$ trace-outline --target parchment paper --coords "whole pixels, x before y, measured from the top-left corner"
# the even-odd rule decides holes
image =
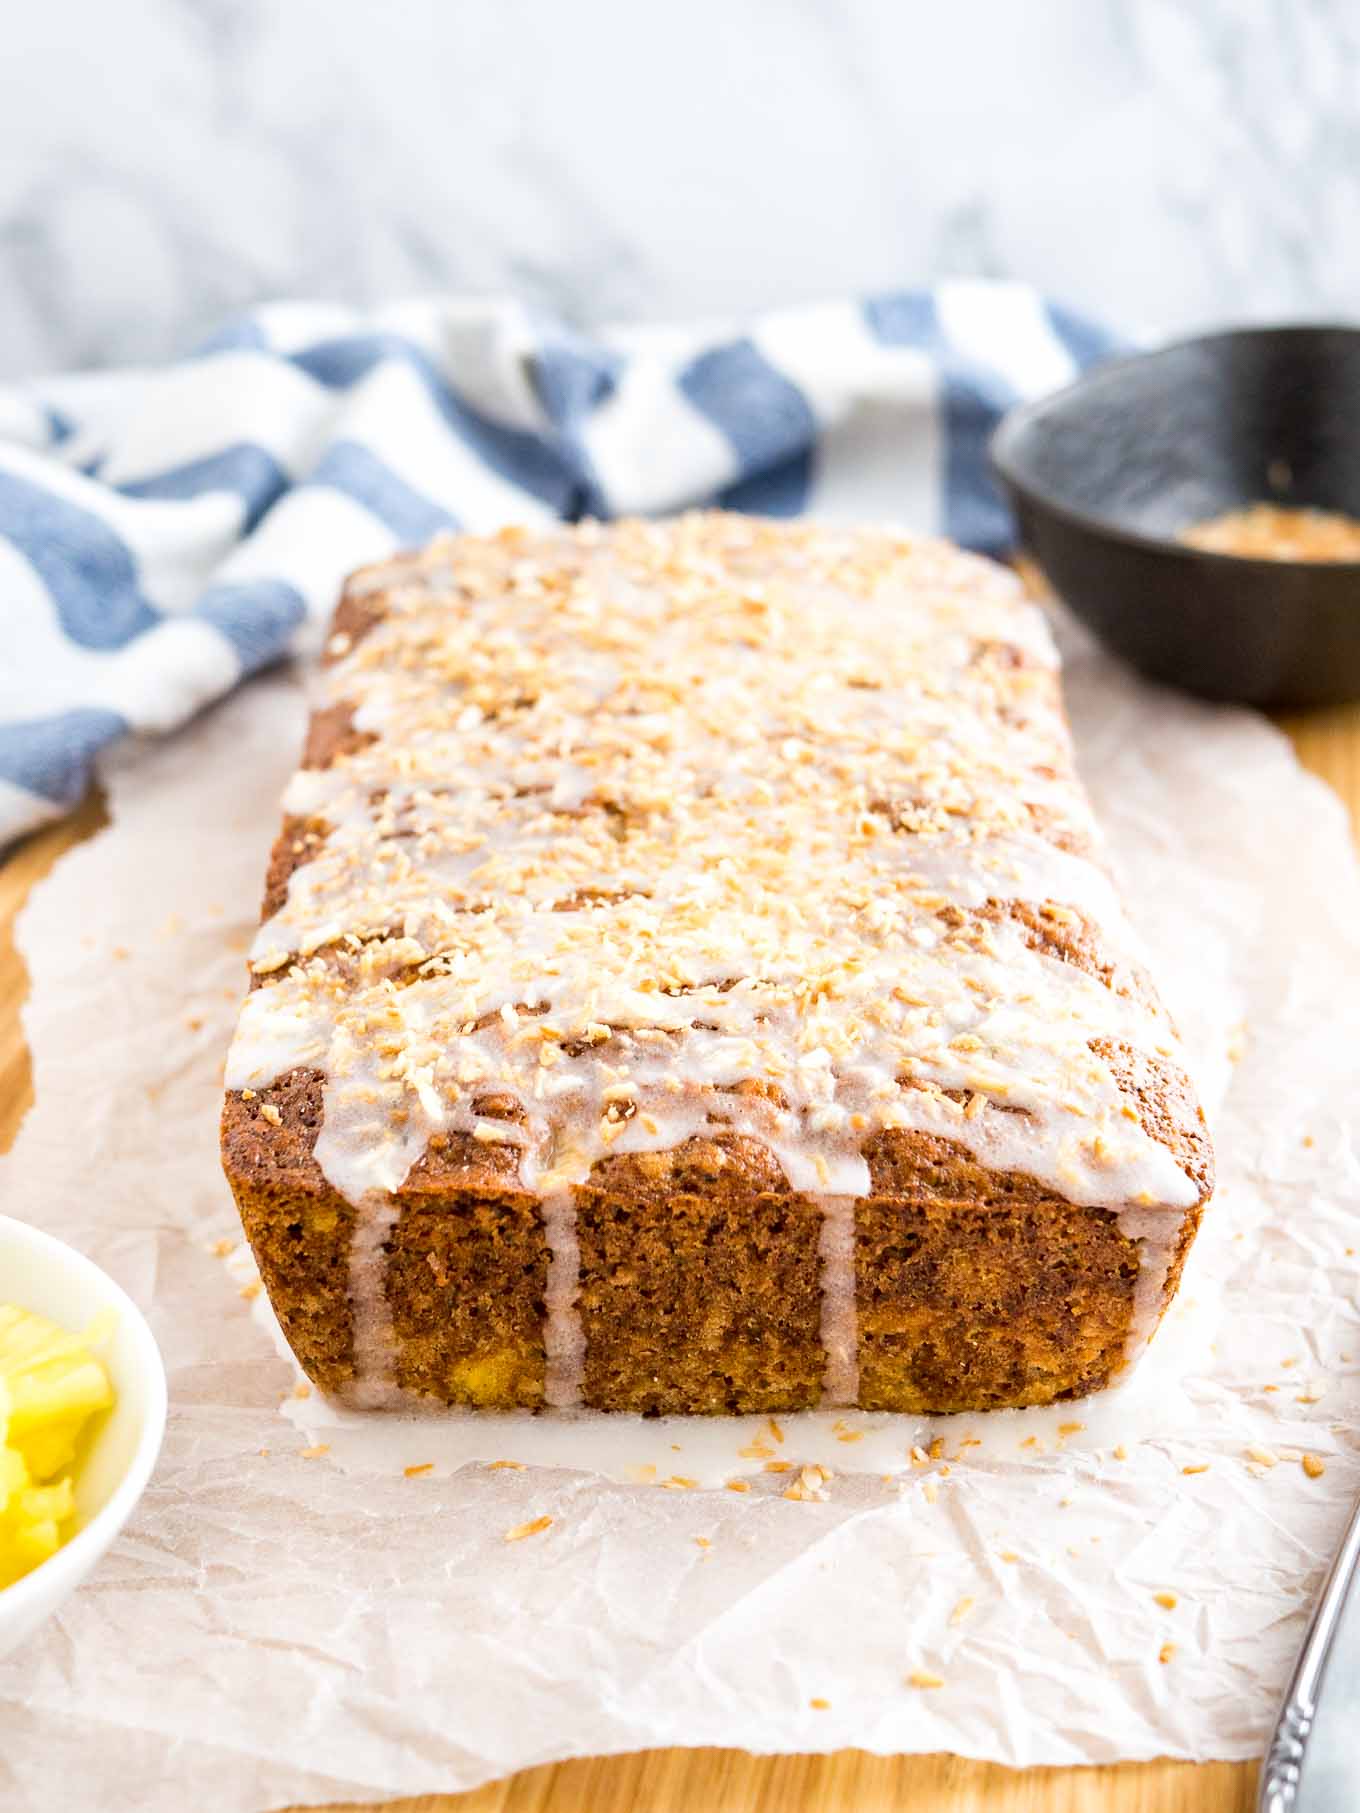
[[[138,751],[108,776],[112,826],[64,858],[27,907],[18,937],[34,981],[24,1020],[34,1057],[37,1102],[0,1174],[0,1203],[90,1252],[148,1309],[169,1368],[172,1410],[164,1457],[129,1530],[91,1581],[28,1649],[0,1664],[0,1797],[7,1808],[242,1809],[463,1787],[552,1758],[671,1744],[724,1744],[763,1750],[949,1751],[1016,1764],[1247,1756],[1257,1750],[1360,1472],[1360,1162],[1360,886],[1342,809],[1260,718],[1167,696],[1133,680],[1070,631],[1068,690],[1083,771],[1106,823],[1128,899],[1215,1111],[1221,1186],[1198,1250],[1180,1342],[1125,1418],[1073,1410],[1089,1427],[1023,1447],[1022,1424],[924,1465],[905,1462],[916,1427],[902,1422],[899,1473],[861,1472],[856,1443],[819,1494],[796,1503],[760,1461],[746,1493],[605,1478],[556,1431],[557,1466],[439,1465],[408,1479],[427,1454],[382,1448],[310,1430],[251,1291],[234,1212],[216,1162],[219,1083],[280,789],[296,758],[302,714],[296,678],[277,674],[253,685],[173,740]],[[798,1430],[783,1429],[774,1454],[801,1462]],[[505,1533],[546,1516],[550,1526],[514,1542]]]

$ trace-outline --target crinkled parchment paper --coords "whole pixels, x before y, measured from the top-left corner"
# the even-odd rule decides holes
[[[722,1473],[721,1454],[665,1459],[655,1426],[612,1431],[608,1466],[593,1435],[560,1429],[519,1468],[484,1465],[493,1438],[414,1425],[370,1439],[299,1398],[250,1291],[248,1261],[214,1251],[240,1234],[215,1155],[219,1084],[279,791],[296,758],[302,711],[296,680],[275,674],[108,775],[112,825],[63,859],[26,908],[19,939],[34,980],[26,1015],[38,1100],[0,1174],[0,1203],[90,1252],[148,1309],[168,1363],[173,1411],[163,1459],[130,1528],[92,1580],[25,1651],[0,1664],[0,1788],[7,1808],[240,1809],[461,1787],[547,1759],[675,1743],[767,1750],[950,1751],[1017,1764],[1246,1756],[1257,1750],[1360,1471],[1360,1164],[1360,886],[1342,810],[1261,719],[1154,692],[1070,635],[1069,695],[1083,770],[1108,828],[1124,886],[1215,1111],[1221,1182],[1167,1350],[1149,1356],[1153,1383],[1121,1406],[1066,1411],[1084,1430],[998,1421],[977,1449],[951,1424],[937,1461],[906,1461],[919,1427],[851,1416],[832,1431],[793,1420],[762,1443],[778,1462],[821,1458],[835,1476],[813,1497],[787,1500],[790,1475],[735,1456],[751,1432],[724,1432],[747,1492],[641,1482]],[[544,1517],[551,1525],[511,1543],[505,1533]]]

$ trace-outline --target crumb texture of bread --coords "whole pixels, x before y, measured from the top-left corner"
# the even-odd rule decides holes
[[[814,1201],[793,1191],[769,1151],[750,1140],[719,1133],[714,1139],[692,1139],[676,1150],[612,1156],[599,1162],[577,1199],[580,1252],[580,1307],[586,1347],[581,1401],[588,1407],[661,1414],[775,1411],[814,1407],[819,1400],[825,1360],[821,1343],[820,1213]],[[644,1318],[648,1366],[639,1368],[639,1317]]]
[[[1104,1387],[1138,1356],[1171,1298],[1213,1183],[1213,1151],[1177,1039],[1124,916],[1072,758],[1055,651],[1043,615],[1006,571],[945,544],[877,529],[706,514],[454,537],[353,575],[335,614],[300,766],[285,795],[240,1022],[226,1066],[222,1160],[280,1326],[308,1377],[347,1404],[722,1414],[849,1406],[928,1413],[1054,1403]]]

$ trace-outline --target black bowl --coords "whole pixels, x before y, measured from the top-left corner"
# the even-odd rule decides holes
[[[1360,329],[1305,326],[1224,332],[1112,361],[1056,394],[1011,411],[992,438],[991,457],[1017,518],[1020,536],[1057,592],[1116,652],[1158,679],[1216,699],[1275,706],[1333,703],[1360,697],[1360,562],[1308,563],[1239,558],[1190,548],[1174,538],[1189,525],[1260,500],[1360,515]]]

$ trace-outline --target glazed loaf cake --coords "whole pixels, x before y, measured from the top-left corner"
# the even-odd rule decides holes
[[[302,767],[287,791],[244,1008],[227,1066],[223,1161],[275,1312],[303,1368],[322,1388],[358,1405],[584,1406],[649,1413],[773,1411],[825,1404],[931,1412],[1044,1403],[1101,1388],[1138,1352],[1169,1300],[1212,1182],[1210,1143],[1169,1022],[1136,955],[1073,767],[1054,650],[1043,616],[1006,571],[944,545],[889,533],[708,515],[449,539],[353,577],[339,606]]]

